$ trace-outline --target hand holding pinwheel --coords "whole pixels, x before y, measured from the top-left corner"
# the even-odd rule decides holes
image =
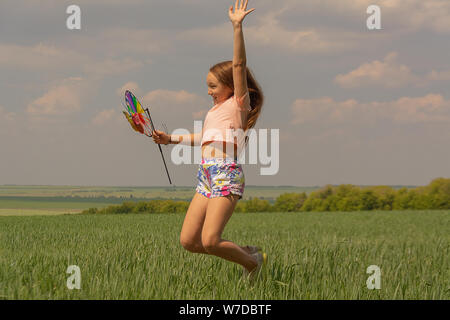
[[[163,131],[155,130],[153,133],[152,138],[153,136],[153,141],[158,144],[162,144],[167,145],[170,141],[170,136],[164,132]]]

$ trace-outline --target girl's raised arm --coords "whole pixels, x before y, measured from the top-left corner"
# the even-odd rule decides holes
[[[233,66],[233,70],[234,92],[235,97],[239,99],[243,97],[248,91],[247,85],[246,66],[246,57],[245,46],[242,27],[242,23],[246,15],[247,15],[256,9],[254,8],[246,11],[248,0],[246,0],[244,5],[244,0],[240,3],[241,0],[236,0],[235,9],[233,13],[233,5],[229,9],[229,16],[231,21],[233,25],[234,33],[234,43]]]

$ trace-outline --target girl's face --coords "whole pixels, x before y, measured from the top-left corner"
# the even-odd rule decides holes
[[[211,95],[213,99],[214,103],[214,105],[221,103],[225,101],[231,96],[233,95],[233,90],[230,88],[224,85],[215,77],[213,73],[209,72],[207,76],[208,95]]]

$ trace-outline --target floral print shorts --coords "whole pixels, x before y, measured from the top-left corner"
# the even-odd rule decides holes
[[[213,158],[207,159],[203,158],[199,167],[197,175],[198,183],[196,191],[208,198],[212,198],[234,194],[239,195],[239,199],[241,199],[243,195],[245,184],[245,179],[243,170],[241,164],[238,164],[236,159],[226,158]]]

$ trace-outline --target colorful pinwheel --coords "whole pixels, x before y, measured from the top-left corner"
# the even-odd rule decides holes
[[[140,103],[136,98],[128,89],[125,93],[125,100],[127,108],[128,113],[123,110],[123,113],[127,119],[134,130],[150,137],[152,136],[152,124],[150,119],[143,109]]]
[[[155,129],[152,121],[150,115],[148,108],[144,110],[140,103],[132,93],[128,90],[126,90],[125,95],[125,100],[127,108],[128,113],[123,110],[123,113],[130,124],[134,130],[149,137],[152,137],[152,134]],[[172,184],[164,157],[160,144],[158,144],[159,149],[164,163],[165,168],[170,184]]]

